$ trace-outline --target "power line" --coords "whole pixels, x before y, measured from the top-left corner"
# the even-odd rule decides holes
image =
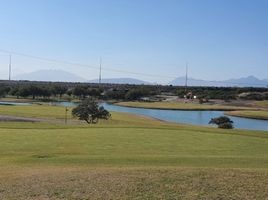
[[[17,52],[0,49],[0,53],[1,52],[8,54],[11,54],[19,56],[26,57],[38,60],[45,61],[53,63],[68,65],[77,66],[86,68],[90,68],[94,69],[99,70],[99,67],[90,65],[73,62],[61,60],[48,58],[31,55]],[[177,78],[173,76],[160,75],[156,74],[151,74],[136,72],[128,71],[124,70],[120,70],[112,68],[102,68],[102,70],[114,72],[121,73],[131,74],[136,75],[140,75],[149,77],[168,78]]]
[[[102,68],[102,58],[100,56],[100,60],[99,73],[99,84],[101,84],[101,76],[102,70],[101,72]]]
[[[11,55],[9,55],[9,82],[11,79]]]
[[[188,78],[188,63],[186,63],[186,68],[185,81],[185,92],[187,92],[187,88]]]
[[[143,73],[130,71],[114,69],[115,68],[103,68],[101,65],[101,60],[100,62],[100,66],[95,66],[84,64],[73,62],[62,60],[48,58],[37,56],[21,53],[13,51],[11,51],[0,49],[0,52],[10,55],[10,63],[9,67],[10,71],[9,75],[9,79],[11,79],[11,55],[15,55],[29,58],[37,60],[46,61],[52,63],[62,64],[66,65],[77,66],[81,67],[94,69],[96,70],[100,70],[99,79],[101,82],[101,72],[102,70],[114,72],[123,73],[129,74],[138,75],[149,77],[167,78],[171,78],[174,79],[178,77],[166,75],[152,74]],[[238,83],[226,81],[207,81],[206,79],[206,82],[215,83],[219,84],[220,83],[239,85],[249,85],[249,83]],[[255,83],[256,84],[251,84],[257,86],[262,86],[267,87],[267,84]],[[187,83],[185,84],[188,84],[188,65],[187,67],[186,81]]]

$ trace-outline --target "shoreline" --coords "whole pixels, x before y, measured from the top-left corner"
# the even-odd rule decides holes
[[[241,114],[243,115],[238,114],[234,114],[227,111],[228,112],[223,113],[226,115],[230,116],[243,118],[252,119],[259,120],[268,121],[268,118],[264,118],[260,116],[261,117],[253,116],[248,116]]]
[[[263,109],[255,108],[237,108],[169,108],[151,107],[138,106],[126,105],[121,105],[121,104],[117,102],[115,103],[109,103],[116,106],[119,106],[133,108],[150,109],[162,110],[166,110],[189,111],[245,111],[256,111],[261,110]]]

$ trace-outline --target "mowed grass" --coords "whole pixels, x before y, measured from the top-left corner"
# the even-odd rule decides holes
[[[188,103],[178,102],[117,102],[119,103],[114,103],[117,105],[131,107],[147,108],[158,109],[180,110],[220,110],[224,111],[241,110],[246,110],[251,108],[245,107],[232,106],[218,105],[214,104],[214,105],[201,104],[186,102]]]
[[[38,165],[42,163],[46,165],[61,165],[110,166],[177,166],[222,167],[267,168],[268,166],[268,147],[268,140],[266,136],[262,137],[247,136],[232,134],[221,134],[217,131],[213,132],[207,132],[203,129],[194,131],[183,128],[179,129],[173,128],[157,128],[142,127],[138,128],[116,127],[94,127],[90,128],[41,129],[1,129],[0,133],[0,151],[1,153],[0,162],[3,167],[5,164],[26,165]]]
[[[268,120],[268,111],[262,110],[264,111],[230,111],[225,113],[232,116],[244,117],[247,118],[259,119]]]
[[[0,114],[3,115],[8,115],[22,117],[44,118],[60,119],[64,119],[65,117],[65,107],[60,106],[42,105],[19,106],[17,105],[6,105],[4,106],[0,106]],[[67,113],[67,117],[69,118],[72,118],[71,114],[71,110],[70,109]]]
[[[224,130],[207,127],[191,126],[168,123],[144,117],[121,113],[112,113],[112,118],[107,121],[101,121],[98,125],[76,124],[67,124],[0,122],[0,199],[266,199],[268,195],[268,135],[267,131]],[[24,106],[19,109],[20,116],[32,116],[53,118],[53,113],[61,112],[62,107],[45,106]],[[5,113],[11,113],[17,106],[5,107]],[[43,107],[47,110],[45,115],[41,113]],[[39,113],[34,110],[41,108]]]

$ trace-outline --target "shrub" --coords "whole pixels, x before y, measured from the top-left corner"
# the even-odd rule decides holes
[[[233,121],[229,119],[231,118],[225,116],[223,116],[216,118],[212,118],[209,122],[209,124],[215,124],[219,127],[218,128],[228,129],[232,129],[233,127]]]
[[[218,124],[218,128],[227,129],[233,129],[233,124],[231,123],[224,123],[219,125]]]

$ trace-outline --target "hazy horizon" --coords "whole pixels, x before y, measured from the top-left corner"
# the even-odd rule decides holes
[[[126,77],[139,79],[151,82],[166,83],[176,77],[184,76],[186,62],[188,62],[190,77],[206,80],[222,80],[245,77],[252,75],[262,79],[268,79],[268,72],[267,68],[268,62],[268,2],[263,0],[252,1],[246,0],[231,1],[193,0],[177,1],[173,0],[163,1],[125,1],[121,0],[113,1],[104,0],[89,1],[53,0],[41,1],[27,0],[23,1],[12,0],[10,1],[1,1],[0,23],[1,27],[0,38],[0,50],[4,50],[40,57],[83,64],[91,67],[51,62],[12,54],[12,76],[44,69],[55,69],[68,71],[82,77],[87,80],[96,79],[98,75],[99,58],[102,57],[103,72],[102,78],[117,78]],[[0,51],[0,79],[7,79],[8,75],[9,54],[4,52]],[[113,69],[127,72],[118,72],[104,69]]]

